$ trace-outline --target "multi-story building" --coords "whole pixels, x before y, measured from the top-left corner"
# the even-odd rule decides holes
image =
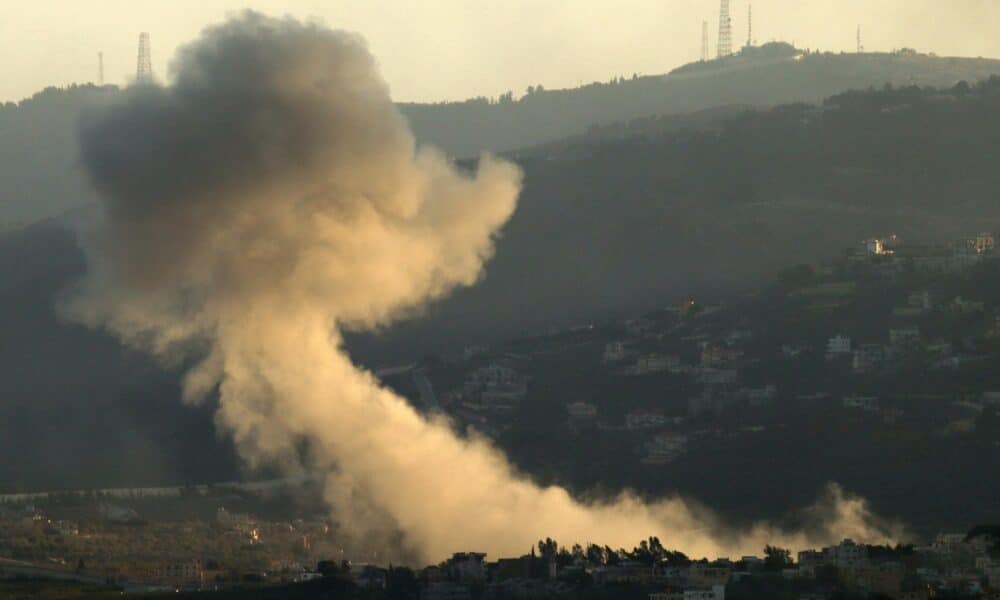
[[[627,413],[625,420],[627,429],[632,430],[654,429],[665,426],[668,422],[667,417],[661,413],[647,410],[637,410]]]
[[[852,347],[852,343],[850,338],[842,335],[838,335],[829,339],[827,343],[826,352],[827,359],[830,360],[834,359],[838,357],[851,354]]]
[[[824,548],[824,553],[828,563],[840,569],[856,569],[867,565],[867,548],[863,545],[856,544],[852,539],[845,539],[839,545]]]
[[[201,586],[204,582],[204,570],[202,564],[199,560],[192,560],[175,563],[169,563],[161,567],[157,574],[159,579],[171,585],[188,586]]]
[[[882,345],[876,344],[865,344],[860,346],[854,351],[852,361],[852,368],[855,373],[866,373],[875,370],[885,359],[885,349]]]

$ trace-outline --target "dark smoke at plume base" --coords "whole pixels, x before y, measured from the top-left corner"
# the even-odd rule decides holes
[[[354,364],[342,349],[341,331],[374,329],[410,315],[459,286],[473,285],[481,276],[499,232],[515,208],[522,177],[517,167],[484,154],[474,174],[459,173],[438,151],[417,146],[359,36],[247,12],[209,30],[177,55],[170,87],[134,87],[123,102],[84,121],[80,130],[81,157],[104,204],[103,222],[85,235],[89,271],[61,308],[68,317],[110,332],[166,361],[195,363],[184,378],[185,399],[193,403],[218,390],[217,426],[231,435],[249,465],[278,464],[290,471],[320,473],[325,498],[348,533],[400,544],[425,562],[470,549],[517,556],[541,536],[625,546],[653,534],[669,541],[671,546],[695,556],[750,553],[770,542],[796,548],[846,537],[883,542],[897,535],[869,513],[863,501],[831,488],[817,531],[786,531],[765,523],[734,532],[707,510],[677,498],[648,503],[628,493],[600,503],[581,503],[559,487],[541,488],[517,473],[487,439],[456,437],[445,418],[426,419]]]

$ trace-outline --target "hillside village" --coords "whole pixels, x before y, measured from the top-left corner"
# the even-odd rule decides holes
[[[619,323],[589,324],[495,347],[469,346],[461,356],[428,360],[385,375],[386,381],[425,410],[447,412],[459,430],[471,429],[494,439],[531,473],[568,472],[582,488],[600,481],[615,486],[615,472],[628,472],[621,480],[646,481],[654,493],[691,475],[691,465],[725,470],[723,453],[742,453],[808,478],[808,464],[786,464],[779,455],[788,435],[829,438],[823,460],[838,461],[863,484],[865,469],[851,466],[852,456],[889,456],[894,447],[923,448],[921,461],[952,460],[973,470],[1000,452],[1000,376],[1000,257],[991,233],[932,244],[908,244],[896,236],[865,240],[827,263],[786,268],[772,284],[748,296],[725,302],[689,301]],[[978,477],[970,473],[967,483],[956,477],[949,492],[957,496],[974,490]],[[920,474],[899,466],[900,489],[915,489]],[[929,534],[948,523],[918,520],[916,527]]]
[[[824,435],[819,444],[858,446],[852,435],[862,430],[873,444],[927,446],[963,470],[962,460],[990,462],[1000,450],[1000,376],[994,375],[1000,354],[1000,256],[993,235],[986,233],[938,243],[911,244],[893,234],[864,240],[827,263],[789,267],[756,293],[724,302],[691,300],[621,322],[584,325],[498,346],[469,346],[459,355],[383,369],[377,373],[425,412],[448,414],[457,429],[491,437],[502,446],[536,437],[514,461],[530,455],[556,464],[526,463],[538,479],[557,469],[568,469],[584,487],[592,476],[615,486],[614,471],[672,480],[689,468],[702,475],[721,456],[756,452],[776,470],[793,468],[769,454],[767,436]],[[488,561],[482,552],[459,552],[446,562],[417,570],[385,564],[362,546],[343,547],[337,526],[321,516],[321,508],[289,518],[273,511],[282,501],[256,495],[287,483],[263,483],[241,488],[203,486],[72,495],[7,495],[0,508],[0,572],[6,585],[17,586],[39,574],[101,589],[161,590],[172,589],[335,589],[362,597],[457,598],[629,597],[668,600],[780,597],[808,599],[878,597],[907,599],[996,597],[1000,592],[1000,533],[991,525],[953,534],[996,515],[952,512],[939,519],[906,519],[916,543],[889,547],[844,542],[795,554],[768,546],[761,556],[693,560],[649,538],[631,551],[590,544],[565,547],[544,539],[523,556]],[[884,485],[935,487],[925,478],[907,483],[883,476]],[[951,477],[953,493],[969,493],[959,477]],[[991,494],[991,477],[973,473]],[[585,466],[573,473],[567,454]],[[741,474],[727,471],[722,483]],[[916,469],[927,459],[916,453]]]
[[[794,553],[780,547],[766,546],[759,555],[734,558],[695,559],[667,548],[654,536],[629,550],[594,544],[563,546],[546,537],[521,556],[488,560],[485,552],[461,551],[441,563],[414,569],[379,561],[377,556],[358,557],[339,548],[336,527],[322,519],[276,519],[217,508],[212,516],[171,521],[148,521],[128,505],[145,510],[164,509],[163,501],[135,496],[130,500],[63,496],[39,505],[16,503],[0,504],[0,551],[16,558],[0,560],[0,594],[28,592],[41,580],[58,583],[69,597],[95,597],[124,592],[151,597],[182,592],[219,591],[242,597],[298,598],[333,593],[346,598],[398,598],[434,600],[554,598],[635,598],[645,600],[717,600],[751,598],[795,598],[802,600],[869,598],[920,600],[935,598],[995,598],[1000,596],[1000,530],[995,526],[980,526],[960,534],[940,534],[925,543],[890,546],[865,545],[846,539],[830,546]],[[176,509],[234,503],[233,490],[199,490],[171,500]],[[74,519],[49,517],[68,514],[69,509],[77,511]],[[93,503],[98,513],[85,516]]]

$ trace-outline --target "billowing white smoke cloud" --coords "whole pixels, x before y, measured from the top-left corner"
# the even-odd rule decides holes
[[[321,474],[332,510],[357,533],[376,535],[402,531],[404,546],[423,560],[434,560],[456,550],[479,549],[495,554],[521,554],[538,538],[625,545],[658,534],[669,546],[698,556],[758,551],[766,541],[796,547],[845,534],[866,540],[885,539],[861,501],[833,494],[818,535],[788,534],[765,525],[730,533],[708,513],[676,499],[647,504],[628,495],[600,504],[581,503],[559,487],[541,488],[513,471],[503,455],[485,440],[458,438],[444,421],[427,420],[351,362],[341,347],[340,330],[378,328],[459,287],[475,283],[492,252],[493,239],[514,210],[522,176],[514,165],[483,155],[474,174],[460,172],[435,150],[417,147],[361,39],[348,33],[247,13],[210,30],[179,54],[171,87],[132,88],[125,102],[91,118],[80,127],[82,158],[105,204],[102,224],[85,238],[91,269],[64,307],[68,315],[87,324],[106,327],[126,341],[168,360],[195,361],[185,379],[185,395],[190,402],[219,390],[218,425],[232,434],[242,455],[251,463],[275,462]]]

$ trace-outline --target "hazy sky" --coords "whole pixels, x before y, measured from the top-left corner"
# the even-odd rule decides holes
[[[177,47],[196,36],[203,27],[247,7],[270,14],[319,19],[330,26],[358,31],[367,38],[397,99],[426,101],[496,95],[509,89],[520,95],[528,85],[540,83],[552,89],[621,75],[661,73],[700,56],[701,21],[709,20],[714,53],[719,0],[93,0],[0,0],[0,54],[3,58],[0,100],[19,100],[46,86],[97,80],[97,52],[104,52],[106,82],[122,84],[135,72],[137,36],[141,30],[151,33],[154,70],[161,80],[169,74],[168,63]],[[754,0],[754,37],[760,42],[781,38],[803,47],[837,51],[854,49],[856,25],[862,25],[865,46],[871,51],[908,47],[944,55],[1000,56],[1000,0]],[[747,0],[734,0],[735,38],[739,46],[746,40]]]

